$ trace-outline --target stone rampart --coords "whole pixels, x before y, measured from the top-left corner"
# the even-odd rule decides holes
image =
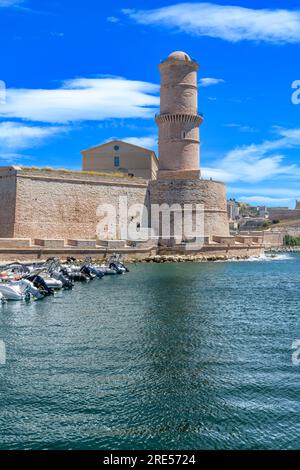
[[[227,211],[226,192],[226,186],[222,183],[210,180],[178,180],[174,181],[168,180],[158,180],[149,183],[151,204],[180,204],[182,208],[184,204],[202,204],[204,208],[204,237],[212,238],[212,236],[230,237]]]
[[[97,210],[100,205],[110,204],[114,206],[119,220],[119,196],[127,197],[129,206],[133,204],[148,204],[147,182],[145,180],[104,177],[84,174],[79,172],[40,171],[18,170],[6,181],[0,181],[0,196],[10,187],[11,197],[6,196],[8,215],[0,213],[0,220],[4,220],[5,226],[0,233],[0,237],[8,237],[42,239],[96,239],[97,231],[97,224],[101,221],[101,216],[97,216]],[[108,235],[103,233],[101,239]]]

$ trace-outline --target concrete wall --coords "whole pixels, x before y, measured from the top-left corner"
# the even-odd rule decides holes
[[[120,171],[133,174],[134,176],[146,179],[156,179],[158,164],[157,159],[153,151],[146,149],[120,141],[112,141],[112,142],[89,149],[82,152],[83,160],[82,167],[83,171],[115,172]],[[120,166],[117,168],[114,164],[114,156],[119,157],[120,162]],[[119,147],[119,149],[115,151],[115,147]]]
[[[9,238],[14,237],[15,207],[16,203],[16,169],[13,167],[4,167],[0,169],[0,238]]]
[[[119,196],[127,196],[129,205],[146,201],[148,196],[147,181],[118,178],[108,178],[85,175],[81,173],[67,173],[23,170],[17,172],[15,179],[11,183],[16,185],[17,189],[15,223],[13,236],[20,238],[45,239],[91,239],[96,238],[96,228],[102,217],[97,217],[97,209],[100,204],[112,204],[118,209]],[[103,232],[101,236],[105,238],[108,234]]]

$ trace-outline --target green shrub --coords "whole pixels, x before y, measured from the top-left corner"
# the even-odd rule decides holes
[[[292,246],[300,246],[300,237],[295,237],[290,235],[286,235],[284,239],[284,241],[285,245]]]

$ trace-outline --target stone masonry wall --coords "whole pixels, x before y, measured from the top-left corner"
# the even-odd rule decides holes
[[[180,180],[172,181],[166,180],[150,182],[149,186],[146,180],[105,177],[74,172],[38,171],[14,169],[1,169],[0,174],[0,195],[1,199],[0,210],[0,238],[62,239],[95,239],[97,234],[97,223],[101,220],[96,211],[100,204],[112,204],[118,210],[119,196],[127,196],[129,206],[133,204],[145,204],[148,208],[150,203],[155,204],[169,203],[192,204],[203,204],[205,209],[205,237],[229,236],[229,229],[226,205],[226,190],[224,184],[213,181],[201,180],[184,181]],[[99,238],[103,239],[107,238],[107,233],[103,232]],[[115,238],[119,238],[121,234],[117,232]]]
[[[101,204],[111,204],[118,208],[119,196],[127,196],[129,205],[137,203],[143,203],[147,198],[147,184],[145,180],[135,180],[94,176],[87,175],[80,173],[67,173],[23,170],[17,172],[16,179],[17,192],[14,237],[22,238],[73,239],[91,239],[96,238],[96,227],[100,219],[97,215],[97,207]]]
[[[14,236],[15,209],[16,193],[16,172],[14,168],[10,167],[11,168],[0,168],[0,238],[10,238]]]
[[[204,204],[204,236],[212,239],[212,235],[226,237],[230,236],[229,229],[229,225],[227,212],[226,189],[225,185],[216,181],[206,180],[193,180],[189,181],[181,180],[172,181],[168,180],[158,180],[150,183],[150,190],[151,204],[161,204],[165,203],[170,204]]]
[[[288,209],[284,210],[284,209],[269,208],[268,210],[269,214],[269,219],[272,220],[278,220],[282,221],[287,220],[300,220],[300,209],[296,209],[292,210],[293,209]]]

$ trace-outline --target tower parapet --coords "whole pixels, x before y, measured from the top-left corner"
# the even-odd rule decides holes
[[[161,74],[161,93],[160,114],[156,116],[156,122],[159,127],[159,166],[158,179],[199,179],[200,175],[199,153],[200,141],[199,127],[203,120],[203,116],[198,114],[198,98],[197,71],[199,67],[198,63],[190,58],[185,52],[177,51],[169,55],[169,57],[158,66]]]

